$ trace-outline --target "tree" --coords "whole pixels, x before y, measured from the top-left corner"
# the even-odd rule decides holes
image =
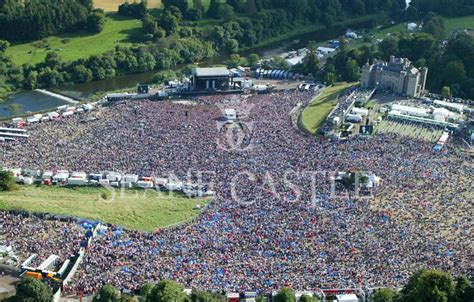
[[[126,2],[120,5],[119,4],[118,13],[119,15],[132,17],[141,19],[142,18],[148,13],[147,5],[146,1],[142,1],[138,3],[137,2],[131,3]]]
[[[73,69],[74,78],[76,82],[83,83],[89,82],[93,80],[93,74],[91,70],[87,68],[83,65],[75,65]]]
[[[249,67],[254,68],[258,67],[258,64],[260,60],[260,56],[257,54],[254,53],[247,56],[247,65],[248,63]]]
[[[175,32],[178,26],[179,20],[168,10],[161,14],[161,15],[158,20],[158,22],[159,26],[165,30],[168,35],[169,35]]]
[[[4,40],[0,40],[0,55],[3,54],[10,45],[10,43],[9,42]]]
[[[334,72],[327,72],[324,79],[325,84],[329,86],[334,84],[335,82],[336,76]]]
[[[12,173],[8,171],[0,171],[0,191],[12,191],[16,189],[16,185],[14,181],[14,178]]]
[[[58,66],[61,62],[61,56],[56,52],[48,52],[45,59],[45,66],[48,66],[54,69],[55,68],[59,67]]]
[[[239,44],[237,40],[235,39],[231,39],[227,40],[225,47],[228,53],[234,54],[238,52],[239,46]]]
[[[144,33],[149,34],[150,34],[152,38],[154,38],[158,31],[158,25],[155,19],[152,15],[148,14],[142,19],[142,29]]]
[[[305,294],[303,294],[300,298],[299,302],[316,302],[320,300],[315,297],[312,297]]]
[[[442,89],[442,93],[440,94],[446,98],[450,98],[451,96],[451,91],[449,86],[443,86]]]
[[[97,10],[96,10],[89,15],[87,19],[87,30],[92,33],[99,33],[103,30],[105,23],[105,15],[103,11]]]
[[[462,62],[458,61],[452,61],[447,64],[444,69],[443,74],[444,83],[448,85],[457,84],[461,85],[466,79],[467,76],[465,68]]]
[[[145,53],[145,54],[139,56],[137,61],[138,67],[138,71],[143,72],[145,72],[153,70],[156,64],[156,61],[153,55],[149,53]]]
[[[154,286],[151,282],[147,282],[145,285],[144,284],[140,290],[140,296],[142,297],[146,297],[150,295],[152,291]]]
[[[401,301],[412,302],[446,302],[453,297],[454,291],[454,284],[450,275],[446,273],[436,270],[421,270],[412,275],[407,285],[401,290]]]
[[[359,68],[356,61],[352,59],[349,59],[346,63],[345,68],[343,74],[343,79],[348,82],[350,82],[357,81],[359,78]]]
[[[306,68],[307,72],[313,74],[311,75],[315,76],[319,73],[320,67],[319,60],[318,58],[316,48],[317,50],[316,43],[312,41],[309,44],[308,49],[308,53],[304,60],[305,65],[306,63]]]
[[[185,12],[184,17],[186,20],[195,21],[199,21],[202,17],[202,10],[194,8],[190,8]]]
[[[22,112],[23,106],[20,104],[16,103],[12,103],[7,106],[7,108],[10,112],[12,116],[19,116]]]
[[[396,300],[397,294],[398,293],[393,290],[388,288],[384,288],[384,289],[377,290],[373,296],[372,297],[371,301],[374,302],[395,302]]]
[[[177,283],[173,281],[169,281],[165,280],[166,281],[161,281],[156,284],[153,289],[151,293],[148,297],[152,302],[167,302],[171,301],[176,302],[184,302],[187,297],[183,290],[183,287]]]
[[[429,13],[425,18],[424,20],[423,31],[432,35],[437,39],[443,39],[446,33],[445,23],[444,18],[434,13]]]
[[[397,56],[399,53],[399,43],[400,41],[398,37],[394,36],[390,36],[386,38],[380,43],[380,49],[383,54],[383,58],[387,59],[391,56]]]
[[[218,19],[222,19],[226,21],[231,21],[234,19],[235,15],[234,8],[231,6],[230,5],[221,3],[219,6],[217,17]]]
[[[274,297],[274,301],[277,302],[296,302],[296,298],[294,292],[289,288],[282,288]]]
[[[202,0],[193,0],[193,6],[194,8],[200,10],[203,14],[204,12],[204,6],[202,2]]]
[[[29,72],[28,75],[25,80],[24,84],[24,88],[28,90],[33,90],[37,87],[38,79],[38,72],[33,70],[34,71]]]
[[[43,282],[30,277],[26,277],[17,283],[16,288],[16,294],[9,301],[15,301],[21,302],[25,301],[44,302],[53,302],[53,296],[50,288]]]
[[[207,15],[211,18],[218,19],[219,17],[219,12],[221,4],[222,3],[218,0],[210,0],[209,9],[208,7]]]
[[[239,54],[232,54],[229,59],[229,60],[226,61],[226,65],[230,68],[234,68],[241,65],[244,65],[245,61]]]
[[[454,298],[454,302],[469,302],[474,301],[474,285],[464,276],[460,276],[455,280],[456,282]]]
[[[120,291],[116,289],[116,288],[109,284],[104,284],[106,285],[103,285],[98,294],[93,298],[93,302],[121,302],[121,298]]]
[[[189,7],[188,0],[163,0],[163,5],[164,3],[165,8],[167,8],[171,6],[177,7],[183,14],[187,11]]]

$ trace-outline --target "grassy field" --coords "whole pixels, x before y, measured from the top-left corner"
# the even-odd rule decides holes
[[[315,134],[326,118],[331,111],[336,105],[338,100],[338,96],[344,91],[349,88],[357,84],[358,83],[337,83],[332,86],[325,88],[315,99],[311,101],[307,108],[302,112],[301,120],[301,124],[306,130],[312,134]]]
[[[474,16],[465,16],[467,17],[446,18],[445,21],[446,31],[449,33],[455,30],[470,29],[474,29]],[[408,32],[407,27],[408,22],[404,23],[401,23],[385,29],[381,31],[375,33],[375,38],[382,38],[386,37],[388,33],[401,32],[405,33]]]
[[[99,188],[71,188],[38,186],[20,186],[16,192],[0,193],[0,209],[22,209],[32,212],[52,213],[98,220],[123,226],[127,228],[148,231],[152,231],[159,227],[168,226],[189,220],[198,215],[199,211],[194,209],[197,204],[203,205],[209,203],[210,199],[190,199],[185,196],[177,195],[170,195],[153,191],[142,191],[126,190],[122,197],[118,189],[114,197],[108,190]],[[101,194],[107,194],[107,199],[102,199]]]
[[[35,64],[44,61],[47,53],[51,51],[57,51],[65,61],[75,60],[81,58],[86,58],[95,54],[101,54],[112,49],[118,44],[126,46],[133,44],[131,38],[140,32],[141,24],[140,20],[121,17],[116,14],[108,14],[104,29],[101,33],[93,35],[87,33],[67,34],[49,37],[40,41],[36,41],[28,43],[15,44],[7,49],[7,55],[11,56],[14,62],[18,64],[29,63]]]

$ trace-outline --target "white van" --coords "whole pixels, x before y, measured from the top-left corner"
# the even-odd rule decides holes
[[[154,187],[154,183],[152,181],[148,180],[140,180],[136,183],[136,187],[138,188],[145,189],[150,189]]]

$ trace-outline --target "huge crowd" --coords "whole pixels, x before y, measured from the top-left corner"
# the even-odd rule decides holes
[[[3,165],[44,169],[64,168],[89,172],[115,171],[163,176],[172,173],[182,178],[189,172],[207,171],[203,181],[210,183],[216,192],[215,199],[195,221],[178,227],[150,233],[128,230],[115,232],[113,226],[96,236],[68,290],[74,292],[93,293],[104,283],[110,283],[124,290],[136,290],[146,282],[172,278],[186,286],[216,291],[273,290],[286,286],[307,290],[332,287],[401,285],[418,267],[442,268],[456,275],[469,273],[474,248],[469,238],[473,238],[472,201],[472,178],[474,166],[467,156],[449,145],[440,153],[433,153],[431,143],[390,134],[379,135],[370,139],[355,137],[343,142],[315,140],[303,135],[291,125],[289,113],[297,104],[307,104],[312,97],[311,92],[276,92],[271,94],[244,96],[207,96],[181,103],[144,101],[115,104],[94,113],[96,120],[79,117],[31,126],[29,140],[2,144],[3,153],[0,160]],[[372,198],[356,196],[350,192],[332,191],[331,172],[351,170],[371,171],[381,177],[382,182]],[[239,122],[233,125],[224,123],[222,109],[230,107],[238,110]],[[36,234],[10,231],[7,236],[25,240]],[[28,251],[30,246],[18,245]],[[47,248],[39,244],[36,249]]]
[[[81,241],[84,240],[85,230],[79,225],[75,219],[50,219],[58,217],[48,217],[33,215],[22,212],[0,212],[0,245],[7,246],[11,246],[15,255],[20,259],[24,260],[36,253],[36,256],[28,266],[37,267],[51,255],[55,255],[59,256],[59,263],[63,262],[76,253],[79,249]]]

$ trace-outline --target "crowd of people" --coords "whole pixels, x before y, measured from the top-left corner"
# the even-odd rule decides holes
[[[132,230],[117,232],[111,227],[95,237],[68,291],[93,294],[103,283],[110,283],[124,290],[137,290],[145,283],[169,278],[189,287],[215,291],[274,290],[287,286],[300,290],[315,290],[319,288],[359,286],[390,286],[403,284],[412,273],[422,267],[444,269],[456,275],[469,273],[472,251],[473,221],[471,216],[473,163],[464,154],[448,144],[441,153],[432,153],[432,143],[391,134],[384,134],[369,138],[353,137],[346,141],[313,140],[292,127],[289,114],[297,104],[306,104],[313,96],[311,92],[290,92],[286,91],[260,95],[206,96],[184,102],[155,102],[147,101],[118,103],[89,114],[96,116],[95,120],[78,117],[30,126],[30,139],[1,145],[4,151],[0,161],[4,166],[46,169],[66,169],[85,172],[110,171],[166,176],[170,173],[180,177],[205,171],[203,180],[216,192],[214,200],[194,222],[177,227],[149,233]],[[331,175],[338,171],[370,171],[381,177],[382,183],[372,197],[358,196],[348,191],[333,191]],[[222,117],[224,108],[235,108],[239,116],[237,124],[226,124]],[[18,235],[19,241],[37,235],[29,230],[28,236],[7,230],[8,239]],[[38,243],[37,248],[50,248]],[[18,245],[27,250],[31,246]]]
[[[84,240],[85,231],[75,219],[50,219],[58,217],[47,217],[18,212],[0,212],[0,245],[13,247],[12,248],[17,258],[24,260],[35,254],[37,255],[33,261],[28,266],[36,268],[51,255],[58,255],[61,264],[71,256],[77,253],[80,247],[81,240]]]

